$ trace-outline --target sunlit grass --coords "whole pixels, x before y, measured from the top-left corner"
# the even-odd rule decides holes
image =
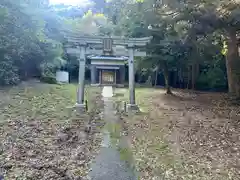
[[[34,118],[43,119],[51,119],[58,118],[59,121],[64,120],[68,115],[69,110],[75,106],[76,102],[77,94],[76,95],[77,90],[77,86],[72,84],[61,85],[38,84],[33,86],[17,86],[12,88],[7,91],[3,90],[0,93],[1,102],[3,106],[0,111],[2,116],[2,120],[7,120],[10,118],[16,118],[20,116],[23,118],[34,119]],[[99,89],[92,87],[86,87],[85,92],[85,97],[89,102],[90,95],[95,93]],[[91,103],[89,105],[91,108]]]

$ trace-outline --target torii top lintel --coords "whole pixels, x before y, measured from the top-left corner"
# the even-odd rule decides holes
[[[151,41],[152,37],[134,38],[125,38],[117,36],[110,36],[112,37],[106,36],[107,37],[101,36],[95,36],[85,35],[87,36],[80,35],[76,33],[70,32],[65,33],[65,35],[68,42],[73,43],[77,43],[81,45],[94,44],[102,44],[104,38],[110,38],[113,40],[113,44],[116,45],[120,45],[130,47],[144,47],[145,45]]]

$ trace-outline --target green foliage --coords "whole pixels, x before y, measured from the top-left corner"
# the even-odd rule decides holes
[[[170,80],[170,85],[177,87],[176,83],[183,83],[183,87],[195,87],[201,89],[221,89],[226,88],[227,81],[226,76],[226,64],[219,66],[215,66],[220,60],[222,63],[229,52],[227,42],[230,30],[240,31],[240,25],[239,20],[240,16],[239,12],[240,4],[236,1],[231,2],[227,1],[191,1],[183,2],[174,0],[166,1],[162,1],[160,6],[153,8],[153,4],[157,2],[154,0],[143,1],[129,0],[122,1],[112,0],[105,5],[104,13],[113,24],[113,33],[121,36],[134,37],[153,36],[153,40],[149,45],[148,49],[149,57],[136,60],[136,72],[140,81],[145,80],[150,76],[159,77],[155,70],[158,69],[159,73],[164,72],[166,77],[172,72],[178,75],[176,80]],[[193,69],[196,67],[200,67],[200,69]],[[235,42],[231,40],[230,42]]]
[[[90,10],[89,10],[81,17],[76,18],[72,19],[65,19],[65,23],[74,31],[77,31],[83,33],[81,34],[90,35],[99,35],[99,33],[103,33],[105,28],[108,32],[110,28],[111,30],[111,24],[108,24],[107,19],[102,13],[94,13]]]
[[[11,60],[7,58],[0,60],[0,68],[1,66],[0,73],[0,85],[16,85],[20,81],[18,73],[18,68],[12,64]]]
[[[221,52],[223,55],[226,55],[228,51],[226,41],[224,41],[223,46],[223,48]]]
[[[226,74],[225,74],[223,70],[218,67],[208,69],[205,73],[204,70],[200,75],[198,79],[196,84],[198,89],[205,90],[225,90],[227,86]]]
[[[44,4],[46,1],[42,0],[30,1],[21,0],[16,2],[12,0],[4,0],[0,2],[0,20],[1,24],[0,29],[0,54],[1,74],[0,72],[1,85],[5,85],[16,84],[23,79],[39,76],[46,73],[43,71],[52,71],[52,73],[63,66],[64,66],[65,62],[62,58],[63,52],[63,48],[61,44],[61,34],[59,28],[63,27],[59,23],[61,18],[56,15],[51,9]]]
[[[44,83],[51,84],[57,84],[56,78],[53,76],[42,76],[41,78],[40,76],[40,81]]]
[[[159,74],[164,73],[167,78],[171,86],[177,87],[180,82],[184,84],[184,87],[192,81],[192,89],[195,83],[197,88],[202,89],[222,88],[226,86],[226,64],[222,63],[224,57],[232,57],[228,48],[232,48],[236,51],[235,45],[229,46],[229,43],[234,41],[228,41],[230,32],[237,33],[240,29],[240,16],[239,12],[240,6],[239,2],[230,2],[217,0],[213,2],[203,1],[188,1],[184,3],[175,0],[163,1],[161,5],[156,8],[152,8],[156,0],[120,0],[100,1],[92,0],[95,4],[90,8],[79,8],[69,7],[62,5],[48,7],[44,0],[30,1],[21,0],[17,2],[13,0],[2,0],[0,3],[0,20],[1,24],[0,29],[0,63],[5,64],[1,70],[1,74],[0,78],[7,80],[2,80],[1,84],[14,84],[30,76],[53,77],[57,69],[66,68],[75,72],[77,66],[74,58],[64,55],[63,46],[63,30],[70,29],[88,35],[115,35],[129,37],[138,37],[153,36],[153,39],[147,48],[150,57],[136,59],[136,72],[141,82],[151,78],[153,82],[157,78]],[[174,81],[170,74],[174,72],[177,76]],[[238,70],[233,68],[236,76]],[[201,67],[197,70],[192,67]],[[219,61],[224,65],[218,65]]]

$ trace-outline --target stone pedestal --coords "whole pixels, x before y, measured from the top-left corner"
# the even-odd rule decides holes
[[[86,112],[86,105],[84,104],[79,104],[77,102],[75,106],[77,111],[81,111],[79,112],[82,113]]]
[[[138,105],[134,104],[127,104],[127,112],[139,112],[139,108]]]

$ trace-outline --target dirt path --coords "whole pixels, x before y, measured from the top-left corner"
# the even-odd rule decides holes
[[[127,162],[122,161],[120,157],[120,154],[118,150],[111,141],[110,133],[108,129],[109,128],[105,128],[103,133],[104,135],[102,146],[99,153],[94,162],[92,165],[92,170],[89,175],[90,176],[92,180],[135,180],[134,175],[128,167],[126,163]],[[113,92],[112,87],[104,87],[102,93],[104,104],[104,120],[106,121],[106,125],[107,127],[110,123],[111,124],[113,125],[117,123],[117,117],[115,114],[114,104],[111,98],[113,96]]]

